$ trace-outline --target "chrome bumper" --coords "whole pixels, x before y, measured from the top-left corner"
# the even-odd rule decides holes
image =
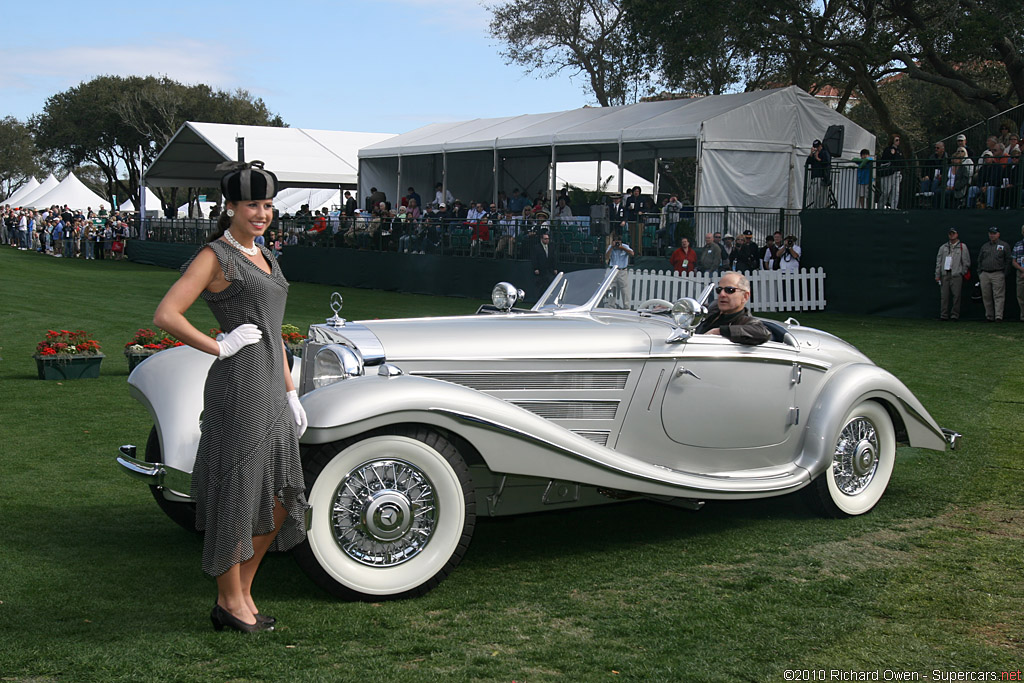
[[[124,473],[149,485],[164,490],[168,497],[180,500],[191,500],[188,493],[191,487],[191,478],[190,474],[161,463],[151,463],[137,458],[137,447],[129,444],[119,447],[119,455],[116,460]]]
[[[941,428],[943,435],[951,450],[956,450],[962,437],[962,435],[954,430],[946,428]]]

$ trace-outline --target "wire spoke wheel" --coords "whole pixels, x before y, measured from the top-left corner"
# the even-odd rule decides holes
[[[475,497],[467,466],[455,447],[440,434],[428,428],[410,426],[393,428],[326,445],[311,453],[304,465],[310,514],[306,541],[295,549],[295,557],[305,572],[322,588],[341,598],[358,600],[382,600],[419,596],[436,586],[458,565],[469,544],[475,522]]]
[[[879,402],[869,400],[858,404],[847,413],[835,438],[832,461],[826,470],[804,489],[805,500],[819,513],[831,517],[848,517],[867,513],[878,503],[885,491],[894,467],[896,443],[892,419]]]

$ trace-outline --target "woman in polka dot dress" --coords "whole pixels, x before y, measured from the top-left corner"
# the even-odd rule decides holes
[[[216,356],[206,379],[200,441],[192,477],[191,496],[196,500],[196,529],[205,532],[202,567],[217,580],[218,596],[210,618],[215,628],[252,632],[273,630],[275,619],[259,613],[250,592],[259,563],[268,549],[287,550],[303,540],[306,503],[298,440],[306,427],[306,416],[295,391],[280,333],[289,286],[271,252],[253,242],[271,223],[278,179],[256,161],[249,164],[230,164],[220,184],[227,206],[210,241],[182,268],[183,273],[158,306],[153,322],[190,346]],[[217,342],[190,325],[184,314],[199,296],[206,300],[225,335]]]

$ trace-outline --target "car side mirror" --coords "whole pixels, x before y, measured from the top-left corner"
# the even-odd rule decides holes
[[[696,300],[688,297],[680,299],[673,303],[671,314],[676,327],[665,341],[668,343],[676,343],[688,339],[703,320],[707,314],[707,309]]]

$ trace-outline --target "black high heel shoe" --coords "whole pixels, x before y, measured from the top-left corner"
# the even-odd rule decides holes
[[[276,624],[276,618],[271,616],[256,613],[254,616],[258,623],[266,624],[272,627]]]
[[[210,616],[214,630],[221,631],[226,627],[237,631],[251,633],[274,630],[274,625],[265,622],[261,623],[258,619],[255,624],[247,624],[238,619],[217,604],[215,604]]]

